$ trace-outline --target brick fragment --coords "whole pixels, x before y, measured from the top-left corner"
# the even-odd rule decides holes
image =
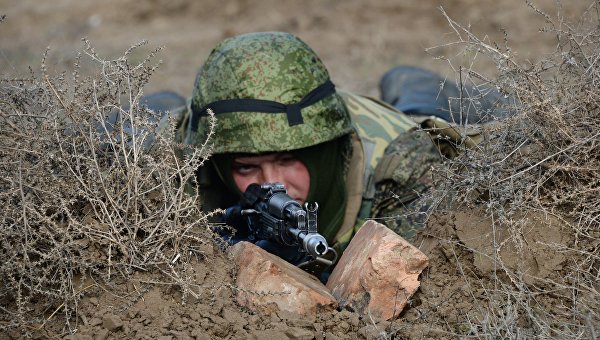
[[[342,307],[346,307],[361,313],[388,320],[399,314],[420,285],[418,278],[423,269],[428,265],[428,258],[418,249],[388,228],[372,220],[365,222],[354,237],[342,256],[327,282],[327,286]]]
[[[259,311],[266,314],[274,314],[281,310],[302,315],[315,315],[319,312],[334,310],[337,306],[337,302],[326,287],[315,277],[278,257],[249,242],[240,242],[229,248],[229,254],[238,267],[236,285],[238,289],[236,299],[239,304],[255,311]]]

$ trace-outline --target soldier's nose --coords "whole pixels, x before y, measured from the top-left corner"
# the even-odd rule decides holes
[[[277,168],[276,166],[270,165],[265,165],[267,166],[263,166],[262,172],[264,180],[267,183],[273,183],[278,182],[283,183],[283,179],[281,175],[281,173]]]

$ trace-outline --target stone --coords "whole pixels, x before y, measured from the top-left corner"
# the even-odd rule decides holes
[[[96,326],[102,324],[102,320],[99,318],[95,317],[89,320],[89,325],[92,326]]]
[[[94,340],[104,340],[108,339],[109,334],[109,330],[104,328],[103,328],[98,331],[97,332],[94,337]]]
[[[329,278],[327,286],[339,303],[341,307],[350,309],[365,315],[387,320],[399,315],[411,297],[420,286],[419,276],[428,264],[428,259],[425,254],[388,228],[377,222],[370,220],[363,224],[348,246]]]
[[[274,315],[281,310],[302,315],[315,315],[319,312],[333,311],[337,306],[337,302],[326,287],[315,277],[295,266],[251,243],[243,241],[229,248],[228,252],[237,267],[236,282],[237,290],[236,301],[242,306],[269,315]]]
[[[302,340],[312,340],[314,337],[314,333],[306,329],[298,327],[289,327],[289,328],[285,330],[285,334],[287,335],[289,339]]]
[[[358,334],[362,336],[363,338],[368,339],[377,339],[381,338],[385,339],[386,337],[386,331],[377,327],[376,325],[367,325],[358,330]]]
[[[256,330],[250,331],[250,336],[247,338],[252,339],[289,339],[289,338],[283,331],[268,329],[270,330]]]
[[[248,322],[239,311],[235,310],[231,308],[224,308],[222,312],[222,316],[224,320],[225,320],[231,324],[236,325],[241,325],[242,327],[248,324]]]
[[[106,314],[103,318],[102,323],[103,327],[108,330],[112,332],[116,331],[117,330],[122,327],[123,327],[123,323],[121,319],[117,316],[112,314]]]
[[[209,334],[208,335],[205,329],[197,328],[196,329],[192,331],[192,337],[193,337],[197,340],[211,340],[211,338]]]

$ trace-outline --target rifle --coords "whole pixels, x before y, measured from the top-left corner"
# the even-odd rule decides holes
[[[311,204],[305,203],[303,209],[299,203],[289,196],[283,184],[279,183],[266,183],[261,185],[251,184],[243,194],[240,204],[226,209],[225,216],[225,222],[233,226],[245,224],[250,232],[249,240],[270,240],[286,246],[296,246],[298,252],[307,254],[309,259],[297,266],[313,273],[314,268],[308,269],[315,264],[319,267],[330,267],[337,259],[337,252],[329,246],[325,238],[318,233],[317,218],[318,203]],[[324,255],[333,256],[333,259],[326,259]]]

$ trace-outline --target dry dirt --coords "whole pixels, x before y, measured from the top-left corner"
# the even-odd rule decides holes
[[[48,62],[50,68],[69,70],[79,49],[83,46],[80,38],[87,37],[100,55],[106,58],[117,57],[132,44],[147,38],[150,48],[133,56],[141,59],[149,49],[165,46],[161,56],[163,63],[148,86],[146,91],[174,90],[185,96],[190,93],[195,73],[214,45],[225,37],[244,32],[274,30],[287,31],[298,35],[316,50],[330,70],[334,83],[348,90],[377,95],[377,83],[382,73],[396,64],[413,64],[433,69],[450,78],[456,75],[447,62],[434,59],[432,55],[451,55],[458,52],[448,44],[456,39],[438,8],[441,4],[449,16],[492,41],[502,42],[506,31],[512,48],[522,60],[535,60],[552,51],[555,43],[551,35],[538,32],[544,25],[544,19],[520,0],[460,0],[398,1],[394,0],[348,1],[253,1],[113,0],[58,0],[52,1],[0,0],[0,13],[7,17],[0,25],[0,67],[4,75],[20,76],[30,67],[38,69],[43,51],[50,46]],[[196,296],[183,297],[176,288],[155,283],[161,278],[138,272],[130,282],[113,282],[110,286],[96,283],[82,293],[78,319],[70,321],[70,326],[77,331],[73,338],[207,339],[214,338],[245,339],[342,339],[386,337],[391,338],[451,338],[472,333],[468,321],[482,316],[487,295],[495,293],[491,284],[495,264],[486,260],[489,250],[484,231],[489,229],[486,221],[466,212],[452,215],[439,215],[432,219],[426,232],[420,235],[417,244],[431,259],[431,265],[422,278],[422,287],[400,319],[389,322],[376,322],[345,310],[312,318],[283,314],[272,316],[257,315],[236,305],[232,299],[235,289],[230,275],[234,269],[219,250],[210,251],[185,273],[201,287]],[[563,257],[541,246],[531,248],[527,267],[534,280],[559,275]],[[555,224],[533,219],[532,226],[544,225],[553,227],[543,232],[534,226],[529,236],[537,244],[565,241],[569,237]],[[57,316],[33,333],[40,338],[63,335],[65,320]],[[562,15],[575,17],[587,4],[583,1],[564,1]],[[554,0],[534,1],[551,16],[557,12]],[[510,248],[501,255],[505,266],[520,265]],[[482,63],[481,71],[492,75],[494,70],[490,63]],[[0,334],[0,338],[20,338],[20,333]],[[477,286],[464,284],[468,281],[481,283]],[[441,46],[427,52],[426,47]]]

